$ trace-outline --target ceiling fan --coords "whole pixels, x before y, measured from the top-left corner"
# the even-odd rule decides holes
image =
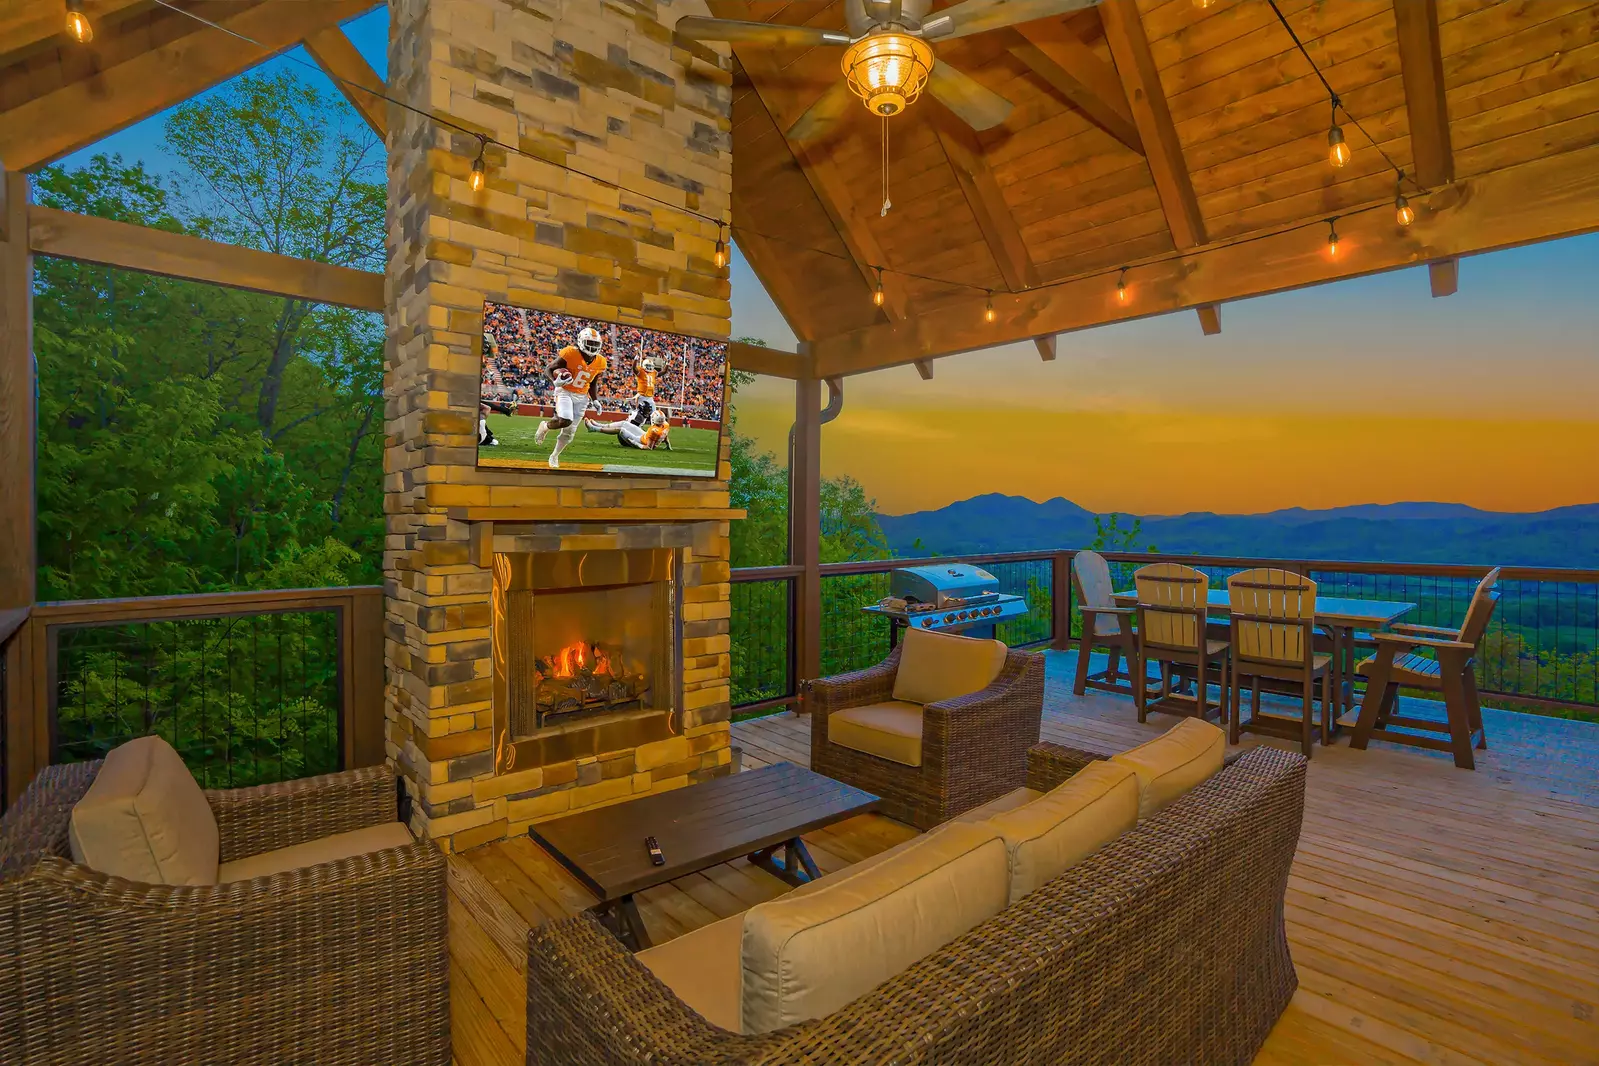
[[[925,89],[975,130],[989,129],[1005,121],[1012,108],[1011,102],[953,67],[937,62],[929,42],[952,39],[1068,13],[1094,5],[1099,0],[964,0],[930,14],[931,0],[844,0],[847,32],[805,26],[688,16],[677,22],[676,31],[691,40],[797,48],[832,45],[846,47],[841,63],[844,80],[836,83],[788,127],[789,137],[800,142],[816,138],[845,114],[852,96],[859,97],[872,113],[887,118],[901,113]]]

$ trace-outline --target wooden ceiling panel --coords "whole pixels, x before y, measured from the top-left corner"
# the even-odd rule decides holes
[[[1591,81],[1531,99],[1515,107],[1498,109],[1464,123],[1453,123],[1456,176],[1462,178],[1498,170],[1599,143],[1599,83]]]
[[[1106,283],[1108,287],[1114,287],[1115,273],[1119,267],[1170,254],[1174,250],[1170,235],[1164,227],[1164,213],[1158,210],[1136,220],[1127,220],[1122,232],[1135,234],[1126,240],[1111,240],[1092,248],[1066,241],[1040,246],[1034,250],[1040,258],[1039,272],[1046,282],[1054,282],[1070,277],[1080,277],[1111,271]]]

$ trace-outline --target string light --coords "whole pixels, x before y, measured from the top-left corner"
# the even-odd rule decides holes
[[[1412,224],[1415,218],[1415,213],[1403,193],[1402,185],[1404,178],[1404,173],[1400,169],[1396,183],[1396,193],[1395,202],[1396,220],[1400,226],[1407,227]]]
[[[93,39],[93,28],[82,9],[82,0],[66,0],[66,25],[67,31],[79,44],[89,44]]]
[[[1335,94],[1332,98],[1332,121],[1328,136],[1329,154],[1329,163],[1336,168],[1341,168],[1347,164],[1351,157],[1351,150],[1345,139],[1343,132],[1337,121],[1337,111],[1340,105],[1339,98]]]
[[[1128,293],[1126,279],[1128,268],[1122,266],[1117,286],[1117,293],[1118,301],[1124,304],[1128,301]]]
[[[992,290],[987,291],[987,297],[984,314],[984,321],[991,324],[996,321],[996,313],[992,299]]]
[[[875,285],[873,295],[873,302],[876,307],[883,307],[885,300],[885,295],[882,283],[882,267],[875,268]]]
[[[726,266],[728,261],[728,252],[726,242],[723,235],[723,228],[719,223],[718,230],[718,238],[715,246],[714,261],[717,268],[720,269]]]
[[[1330,258],[1336,258],[1338,253],[1339,236],[1335,228],[1336,218],[1328,218],[1329,232],[1327,240],[1328,254]]]
[[[486,139],[479,137],[479,151],[473,163],[469,183],[472,192],[482,192],[486,184],[486,163],[485,159],[486,145]]]
[[[1202,12],[1207,10],[1214,5],[1215,0],[1193,0],[1193,7],[1197,10]]]

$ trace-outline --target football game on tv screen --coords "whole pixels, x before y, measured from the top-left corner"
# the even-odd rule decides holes
[[[673,477],[716,477],[718,467],[727,369],[726,342],[489,302],[485,306],[478,434],[479,466]]]

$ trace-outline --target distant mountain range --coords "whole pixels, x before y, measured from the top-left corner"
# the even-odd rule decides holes
[[[1294,508],[1252,515],[1227,515],[1199,512],[1173,516],[1143,516],[1142,546],[1154,545],[1164,552],[1217,555],[1386,562],[1447,563],[1599,568],[1599,502],[1532,513],[1491,512],[1457,504],[1415,502],[1359,505],[1321,510]],[[1060,497],[1040,503],[1021,497],[987,493],[934,510],[878,517],[889,541],[900,555],[911,554],[917,539],[933,553],[966,554],[1088,546],[1094,538],[1094,513]]]

